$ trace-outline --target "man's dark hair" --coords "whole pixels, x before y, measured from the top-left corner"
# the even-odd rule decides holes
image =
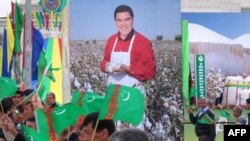
[[[29,118],[25,121],[36,122],[35,117],[30,117],[32,118]]]
[[[103,130],[103,129],[107,129],[109,134],[109,136],[115,132],[115,124],[113,120],[109,120],[105,119],[106,120],[99,120],[98,126],[97,127],[96,132],[99,132]],[[94,130],[97,121],[98,119],[98,117],[99,113],[97,112],[89,114],[88,114],[84,120],[83,125],[82,123],[81,130],[84,126],[85,128],[88,124],[92,123],[92,127]]]
[[[26,97],[27,96],[31,94],[34,90],[30,89],[27,89],[22,92],[22,96]]]
[[[56,97],[54,92],[48,92],[50,93],[46,96],[51,95],[52,95],[52,96],[55,100]]]
[[[143,131],[139,129],[133,128],[129,128],[127,129],[121,130],[117,132],[114,133],[109,139],[109,141],[149,141],[149,139],[146,133]]]
[[[0,112],[3,113],[7,113],[11,108],[12,104],[11,103],[11,99],[7,98],[4,98],[4,99],[0,101],[2,106],[2,108],[0,108]]]
[[[114,19],[116,19],[116,14],[122,12],[128,12],[133,19],[134,15],[133,12],[131,8],[132,7],[130,7],[126,5],[119,5],[115,10],[114,15]]]
[[[250,104],[250,98],[247,98],[246,101],[247,104]]]
[[[18,89],[15,94],[19,94],[22,95],[22,91]]]

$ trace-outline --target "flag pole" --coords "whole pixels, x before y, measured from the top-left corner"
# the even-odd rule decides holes
[[[0,104],[2,112],[4,113],[2,114],[5,114],[4,111],[2,103],[2,99],[0,103]]]
[[[1,108],[3,115],[3,119],[6,119],[7,116],[5,115],[8,115],[4,113],[3,105],[2,104],[2,99],[0,103],[1,103],[0,106],[1,104]]]
[[[94,137],[96,132],[97,127],[99,123],[99,119],[98,119],[95,126],[92,136],[91,141],[94,141]]]
[[[43,74],[43,76],[39,84],[37,89],[35,89],[32,93],[27,96],[14,107],[13,109],[15,109],[24,102],[28,100],[27,99],[31,98],[31,96],[32,96],[38,92],[39,92],[39,91],[41,87],[42,82],[43,82],[46,75],[52,62],[50,61],[49,65],[48,66]],[[10,113],[7,114],[9,114],[13,112],[12,110]]]
[[[50,61],[47,68],[43,74],[43,76],[38,86],[37,91],[39,92],[41,85],[42,84],[47,73],[50,68],[50,66],[52,62],[53,61]]]
[[[25,10],[26,14],[25,19],[25,46],[26,44],[25,48],[24,53],[25,51],[25,64],[24,68],[25,74],[24,72],[25,77],[23,78],[25,78],[24,82],[25,86],[25,88],[31,88],[31,73],[32,69],[31,67],[32,47],[31,30],[31,0],[26,0],[25,5]]]

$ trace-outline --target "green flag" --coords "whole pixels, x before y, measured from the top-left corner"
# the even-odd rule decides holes
[[[6,77],[0,77],[0,100],[1,100],[7,97],[11,97],[11,96],[15,95],[16,92],[18,88],[17,87],[16,81],[10,78]]]
[[[103,107],[99,114],[99,118],[100,120],[104,119],[108,119],[119,120],[126,122],[131,123],[134,125],[139,125],[143,118],[144,110],[145,108],[144,97],[140,90],[135,88],[118,85],[116,85],[110,84],[106,93],[105,102],[104,101]]]
[[[55,82],[56,80],[54,76],[52,71],[55,70],[59,70],[59,68],[52,68],[52,63],[48,63],[48,62],[45,56],[45,53],[42,51],[40,54],[38,62],[38,83],[42,83],[40,82],[44,76],[48,77],[51,81]],[[46,66],[48,70],[47,71],[45,70],[46,68]],[[44,74],[45,73],[47,74]]]
[[[182,93],[184,100],[185,105],[188,106],[190,105],[189,92],[189,70],[190,72],[189,63],[189,40],[188,25],[188,21],[186,20],[182,20]]]
[[[52,68],[52,62],[49,66],[49,68],[47,72],[46,77],[48,77],[51,81],[55,82],[56,80],[54,76],[53,71],[57,71],[61,68]]]
[[[44,140],[45,141],[49,140],[49,128],[48,124],[50,124],[48,120],[47,122],[47,118],[45,114],[44,109],[39,109],[35,111],[36,121],[37,132],[43,136]]]
[[[29,127],[22,125],[21,128],[23,132],[23,136],[24,135],[26,141],[44,141],[44,138],[41,134],[37,133],[37,131]]]
[[[23,131],[26,141],[49,141],[49,130],[48,125],[47,118],[43,109],[38,109],[40,110],[36,110],[35,113],[36,119],[36,123],[37,131],[33,129],[26,126],[21,126],[21,128]]]
[[[40,54],[38,62],[38,84],[42,86],[41,87],[39,91],[38,92],[39,97],[44,101],[46,98],[46,94],[50,91],[45,87],[48,87],[49,83],[49,80],[44,80],[42,84],[40,84],[42,79],[44,78],[42,77],[46,77],[43,74],[46,68],[47,62],[47,60],[45,56],[45,52],[43,50]]]
[[[207,124],[214,124],[214,122],[215,124],[214,119],[212,119],[206,112],[199,120],[200,123]]]
[[[57,135],[58,135],[59,137],[63,130],[71,126],[76,124],[79,116],[85,115],[84,110],[83,112],[82,108],[72,104],[64,104],[64,105],[60,107],[56,107],[53,111],[51,115],[52,119],[53,127]]]
[[[42,18],[40,14],[40,12],[36,11],[38,12],[33,12],[33,15],[36,21],[38,28],[41,29],[43,25],[42,23],[42,19],[40,18]]]
[[[38,83],[41,87],[41,88],[38,93],[39,93],[39,96],[42,100],[43,102],[46,98],[46,94],[50,91],[50,81],[51,81],[55,82],[56,80],[53,74],[53,71],[56,71],[60,69],[61,68],[52,68],[52,63],[47,61],[47,59],[45,55],[45,52],[42,51],[40,54],[38,62]],[[45,79],[44,77],[48,78],[50,79]],[[43,82],[40,81],[44,80],[43,81]]]
[[[101,108],[102,108],[104,103],[104,99],[105,97],[94,93],[88,92],[83,93],[85,94],[81,94],[81,92],[77,91],[72,94],[73,98],[72,99],[72,104],[78,105],[78,106],[82,107],[82,108],[86,114],[89,114],[95,112],[99,112]]]
[[[228,112],[224,109],[222,109],[220,113],[220,116],[226,118],[227,120],[230,116],[230,113]]]
[[[22,30],[23,24],[23,18],[24,20],[22,12],[19,6],[18,5],[17,0],[15,3],[14,21],[15,25],[15,40],[14,53],[20,53],[22,52],[21,48],[21,44],[20,43]]]
[[[64,104],[63,106],[55,108],[53,112],[52,111],[52,116],[53,126],[58,136],[59,136],[64,129],[72,125],[75,125],[77,122],[80,116],[99,111],[103,105],[104,101],[104,97],[94,93],[87,92],[83,94],[82,94],[78,91],[72,94],[73,97],[71,103],[67,104]]]
[[[40,54],[38,62],[38,82],[39,84],[43,76],[43,71],[45,70],[47,63],[46,57],[45,56],[45,52],[42,51]]]

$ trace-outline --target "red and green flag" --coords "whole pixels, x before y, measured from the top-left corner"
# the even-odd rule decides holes
[[[68,104],[64,104],[63,106],[55,108],[52,113],[52,118],[54,130],[55,130],[58,136],[60,136],[61,132],[65,129],[71,126],[71,125],[75,125],[79,119],[80,118],[90,113],[97,112],[99,112],[104,102],[104,96],[101,96],[97,94],[88,92],[82,93],[78,91],[72,94],[73,97],[71,103]]]
[[[103,105],[103,107],[99,114],[99,118],[100,120],[104,119],[108,119],[119,120],[130,123],[134,125],[139,125],[143,118],[145,108],[145,104],[144,97],[140,90],[136,88],[129,87],[120,85],[116,85],[110,84],[106,93],[105,101]]]
[[[105,97],[98,94],[89,92],[82,93],[79,91],[77,91],[72,94],[73,97],[71,103],[75,105],[77,105],[81,107],[85,113],[85,114],[89,114],[95,112],[99,112],[102,107],[103,107],[104,99]]]
[[[71,126],[76,124],[80,116],[85,115],[85,113],[82,109],[82,108],[72,104],[64,104],[64,105],[60,107],[56,107],[51,114],[52,120],[53,128],[58,136],[60,136],[63,130]]]

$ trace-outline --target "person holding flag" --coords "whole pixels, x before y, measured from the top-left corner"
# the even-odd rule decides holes
[[[197,136],[199,141],[215,141],[216,133],[215,118],[215,116],[211,109],[209,109],[208,105],[207,107],[208,103],[208,99],[205,97],[200,97],[200,98],[197,102],[200,108],[195,117],[193,114],[192,108],[188,109],[189,116],[191,123],[195,125],[195,132]]]
[[[104,57],[101,63],[101,70],[106,73],[108,73],[108,83],[123,85],[130,87],[136,87],[141,89],[144,94],[144,88],[141,82],[146,81],[151,79],[155,76],[156,70],[156,66],[154,54],[152,47],[152,43],[145,37],[138,32],[134,30],[133,25],[134,19],[134,15],[132,10],[129,6],[125,5],[120,5],[115,9],[114,14],[114,18],[115,22],[118,32],[110,37],[107,42],[105,48]]]

